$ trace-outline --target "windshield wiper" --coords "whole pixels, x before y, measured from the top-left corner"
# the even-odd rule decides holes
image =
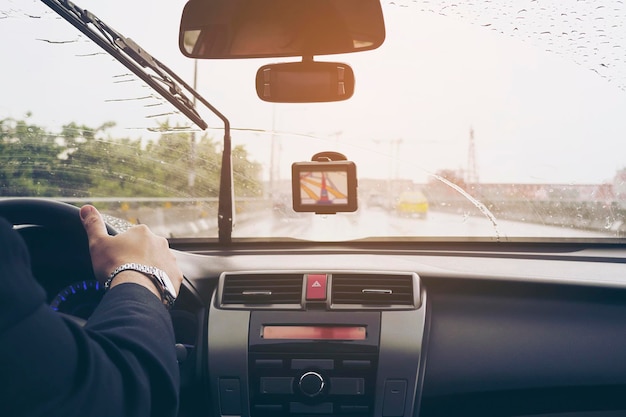
[[[77,6],[69,0],[40,0],[88,37],[145,82],[186,116],[202,130],[207,129],[208,125],[197,112],[194,102],[184,92],[191,94],[203,104],[224,123],[224,141],[220,179],[218,214],[218,235],[220,243],[230,243],[234,221],[233,210],[234,202],[230,128],[230,123],[227,118],[175,73],[162,63],[147,52],[131,39],[124,36],[112,28],[90,12]]]
[[[196,92],[171,70],[143,49],[131,39],[124,36],[102,21],[97,16],[67,0],[40,0],[78,29],[120,62],[145,82],[153,88],[199,127],[204,130],[209,126],[199,115],[192,100],[183,91],[185,90],[195,96]]]

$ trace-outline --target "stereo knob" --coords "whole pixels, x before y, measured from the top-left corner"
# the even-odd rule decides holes
[[[298,385],[300,389],[303,394],[310,397],[314,397],[322,393],[325,385],[325,382],[322,376],[316,372],[310,371],[305,373],[301,376],[299,380]]]

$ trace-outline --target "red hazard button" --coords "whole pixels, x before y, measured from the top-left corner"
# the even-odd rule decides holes
[[[327,275],[323,274],[309,274],[307,277],[307,281],[306,300],[325,300],[326,298]]]

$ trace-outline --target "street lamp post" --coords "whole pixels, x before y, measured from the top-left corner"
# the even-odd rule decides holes
[[[191,135],[190,152],[189,159],[190,157],[189,165],[188,184],[190,192],[193,191],[195,184],[196,172],[195,168],[196,150],[196,134],[195,130],[192,130]],[[197,59],[194,59],[194,68],[193,85],[193,89],[196,90],[197,88],[197,75],[198,63]],[[196,98],[194,94],[192,100],[195,108],[196,102]]]

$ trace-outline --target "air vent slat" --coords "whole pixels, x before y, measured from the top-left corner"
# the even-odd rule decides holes
[[[332,279],[332,304],[351,304],[373,306],[406,305],[407,306],[414,305],[413,279],[412,275],[372,274],[333,274]]]
[[[258,305],[283,304],[300,304],[302,295],[303,274],[229,274],[224,277],[224,282],[222,294],[222,305],[229,304]]]

